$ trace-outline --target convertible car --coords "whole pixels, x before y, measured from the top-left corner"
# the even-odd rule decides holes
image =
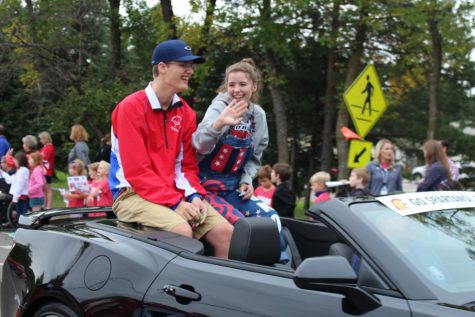
[[[475,316],[475,192],[429,192],[360,199],[335,199],[312,206],[307,214],[314,220],[282,219],[282,228],[288,243],[289,263],[279,263],[280,250],[278,228],[272,220],[262,218],[240,219],[235,226],[228,260],[212,257],[213,250],[202,242],[153,228],[118,222],[107,208],[64,209],[31,214],[20,217],[20,226],[15,235],[13,247],[4,264],[1,291],[1,316],[95,316],[99,317],[152,316],[393,316],[401,317],[444,316]]]

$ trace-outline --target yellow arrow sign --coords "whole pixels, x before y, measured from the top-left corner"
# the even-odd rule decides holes
[[[373,143],[368,141],[364,141],[353,139],[350,144],[349,154],[348,158],[348,162],[347,164],[349,168],[363,168],[370,162],[371,158],[371,154]]]
[[[366,67],[352,84],[345,92],[343,97],[354,124],[359,135],[363,138],[365,137],[379,119],[387,107],[378,77],[374,65],[371,64],[366,66]]]

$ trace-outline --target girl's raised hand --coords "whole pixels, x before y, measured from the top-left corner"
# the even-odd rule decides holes
[[[236,99],[233,99],[228,106],[225,107],[214,123],[213,126],[214,129],[220,131],[224,126],[228,125],[230,126],[238,124],[242,120],[243,116],[247,111],[248,105],[246,101],[242,100],[237,101]]]

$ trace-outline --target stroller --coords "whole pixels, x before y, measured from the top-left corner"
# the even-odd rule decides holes
[[[12,196],[9,194],[10,186],[6,181],[0,174],[0,225],[3,229],[3,227],[8,227],[17,228],[17,221],[15,203],[12,202]]]

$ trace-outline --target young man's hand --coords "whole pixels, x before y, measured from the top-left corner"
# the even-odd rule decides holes
[[[196,206],[199,209],[200,213],[200,219],[198,223],[194,224],[195,227],[197,227],[204,223],[205,220],[207,216],[207,207],[204,203],[202,199],[198,197],[194,197],[192,201],[191,200],[192,205]]]
[[[199,207],[194,204],[183,201],[176,207],[175,212],[187,221],[193,227],[197,227],[196,223],[197,224],[199,225],[201,216],[200,207]]]

